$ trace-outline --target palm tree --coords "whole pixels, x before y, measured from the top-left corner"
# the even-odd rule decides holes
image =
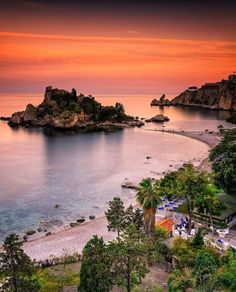
[[[154,182],[153,182],[151,178],[147,178],[142,180],[142,182],[138,185],[140,186],[136,195],[136,198],[138,202],[142,205],[144,212],[144,229],[147,234],[151,234],[154,230],[155,222],[155,217],[157,206],[160,204],[161,200],[161,196],[160,192],[159,183],[158,181]]]

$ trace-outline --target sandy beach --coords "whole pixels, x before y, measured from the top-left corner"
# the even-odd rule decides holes
[[[218,132],[198,131],[184,131],[166,130],[160,130],[160,131],[165,133],[181,135],[187,137],[200,141],[206,144],[210,147],[210,149],[214,148],[219,142],[220,141],[220,137]],[[202,170],[204,170],[208,172],[211,172],[211,164],[208,157],[207,157],[200,163],[199,168]]]
[[[52,235],[42,237],[30,240],[24,243],[23,247],[26,253],[33,259],[37,261],[44,260],[51,257],[58,257],[66,253],[70,253],[77,252],[81,253],[85,245],[92,236],[96,234],[101,237],[103,237],[105,241],[110,241],[116,237],[116,233],[107,231],[107,221],[105,216],[102,216],[95,219],[72,228],[67,228],[52,234]],[[169,134],[176,134],[199,140],[200,141],[207,144],[211,148],[215,146],[219,141],[219,135],[215,133],[210,134],[207,132],[180,131],[182,132],[174,131],[161,131]],[[209,170],[209,165],[208,158],[205,158],[201,163],[199,167],[205,170]]]

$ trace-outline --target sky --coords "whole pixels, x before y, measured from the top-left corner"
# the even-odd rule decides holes
[[[0,0],[0,92],[6,93],[17,92],[43,92],[45,87],[49,85],[60,88],[70,89],[74,87],[80,92],[91,94],[148,94],[153,95],[161,93],[172,94],[177,94],[189,86],[195,85],[199,86],[204,83],[218,81],[226,77],[236,69],[236,1],[201,0],[195,1],[175,0],[157,1],[98,1],[88,1],[4,0]]]

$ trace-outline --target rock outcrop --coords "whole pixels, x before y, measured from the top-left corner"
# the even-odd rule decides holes
[[[152,100],[151,105],[152,106],[166,106],[171,105],[171,104],[170,100],[165,98],[165,94],[163,94],[160,98],[159,100],[155,99]]]
[[[195,86],[190,87],[170,101],[162,96],[159,101],[154,99],[151,103],[151,105],[164,106],[171,106],[169,105],[178,106],[178,105],[185,106],[192,106],[196,107],[209,108],[215,110],[236,110],[236,74],[234,73],[229,75],[228,79],[213,83],[207,83],[199,88]]]
[[[120,129],[126,126],[131,127],[137,126],[139,127],[145,124],[143,122],[125,114],[123,104],[118,103],[114,106],[103,106],[94,99],[91,95],[87,96],[81,94],[77,96],[76,90],[73,88],[71,92],[61,89],[53,88],[49,85],[46,89],[43,102],[37,107],[29,103],[24,111],[13,113],[9,121],[9,126],[40,127],[46,127],[59,130],[67,130],[90,131],[102,130],[110,132]]]
[[[162,122],[160,123],[167,121],[169,121],[169,118],[168,117],[161,114],[159,114],[145,121],[148,122],[160,122],[158,123]]]

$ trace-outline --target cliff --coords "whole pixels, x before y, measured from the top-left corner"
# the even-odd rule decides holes
[[[158,100],[153,100],[150,105],[164,106],[168,106],[172,105],[175,106],[179,105],[186,106],[202,107],[217,110],[236,110],[236,73],[229,75],[228,79],[213,83],[207,83],[199,88],[194,86],[190,87],[170,101],[162,97]]]
[[[132,117],[125,114],[124,108],[122,104],[118,103],[114,106],[103,106],[95,100],[95,98],[90,95],[86,96],[82,94],[77,95],[75,88],[71,92],[61,89],[53,88],[49,85],[46,89],[43,102],[40,105],[36,107],[29,103],[24,111],[13,113],[9,121],[9,125],[15,127],[15,126],[34,127],[47,127],[60,130],[79,130],[83,131],[100,130],[108,130],[117,129],[126,126],[140,126],[144,124],[142,121],[136,120]]]

